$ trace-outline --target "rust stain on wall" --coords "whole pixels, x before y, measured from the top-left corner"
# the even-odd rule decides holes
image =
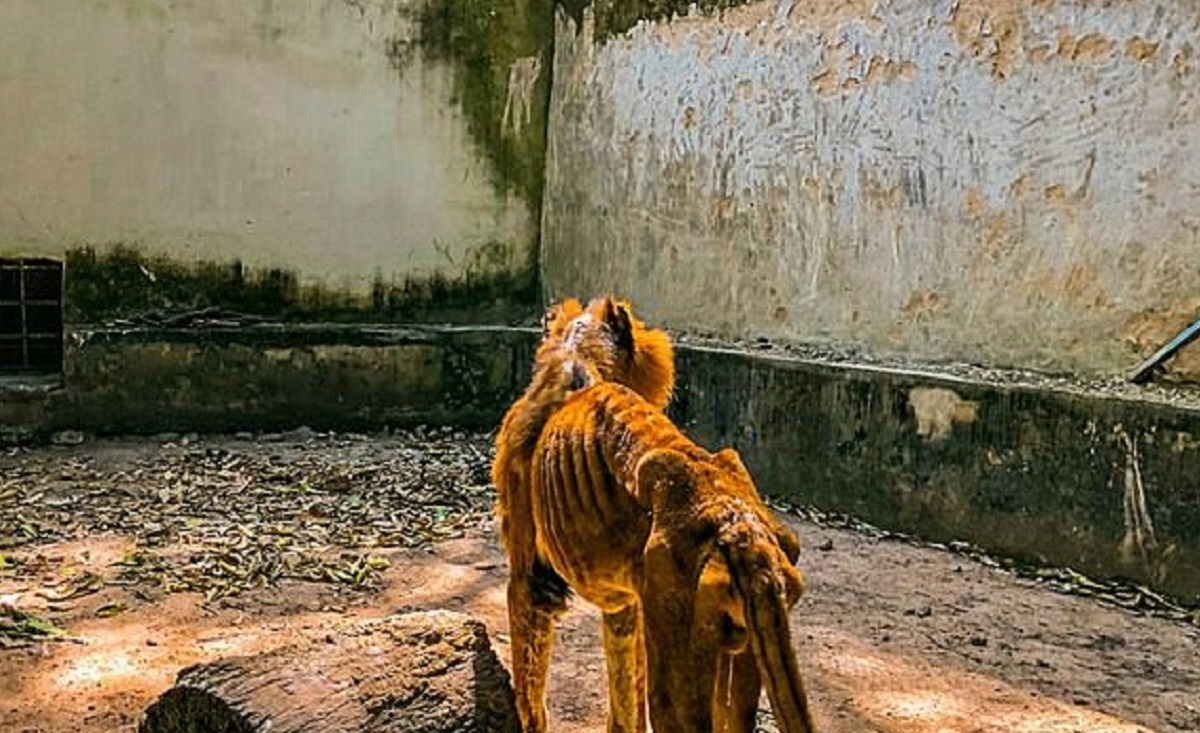
[[[829,68],[825,68],[815,74],[810,80],[810,86],[814,93],[822,97],[829,97],[836,94],[839,87],[839,74],[835,69]]]
[[[1012,74],[1023,51],[1023,16],[1018,2],[992,2],[988,0],[970,0],[957,4],[951,12],[949,23],[957,43],[972,56],[990,61],[994,78],[1004,80]]]
[[[1121,332],[1124,341],[1142,358],[1148,357],[1200,316],[1200,295],[1177,300],[1159,307],[1144,309],[1127,318],[1122,325]],[[1195,343],[1180,350],[1166,364],[1165,379],[1173,381],[1194,381],[1200,378],[1200,345]]]
[[[879,33],[885,24],[876,11],[877,2],[871,0],[808,0],[794,3],[787,17],[788,22],[812,26],[824,33],[834,32],[847,22],[854,21],[861,22],[872,33]],[[769,13],[775,13],[774,3],[760,3]]]
[[[917,76],[918,67],[915,61],[909,58],[893,58],[878,54],[865,54],[855,50],[853,45],[842,37],[835,37],[821,44],[824,53],[821,65],[810,79],[810,88],[818,97],[825,98],[875,85],[899,81],[912,82]]]
[[[979,238],[977,246],[981,262],[989,270],[996,264],[1010,257],[1019,245],[1018,238],[1010,225],[1009,218],[1005,211],[993,209],[987,200],[978,189],[971,187],[966,190],[963,208],[964,215],[976,223]],[[1026,184],[1019,178],[1013,185],[1023,188]],[[980,272],[976,272],[976,277],[991,276]]]
[[[975,423],[978,416],[978,403],[963,399],[953,390],[942,388],[915,387],[909,393],[909,404],[917,420],[917,434],[932,441],[940,441],[950,436],[954,425]]]
[[[916,77],[917,66],[914,61],[906,59],[899,62],[876,55],[870,58],[865,77],[866,84],[872,84],[884,81],[893,81],[899,79],[906,81],[911,81]]]
[[[1191,68],[1190,59],[1191,61],[1191,54],[1186,48],[1175,54],[1173,58],[1172,63],[1175,73],[1176,79],[1181,81],[1184,76],[1190,72]]]
[[[1160,44],[1157,42],[1148,41],[1138,36],[1134,36],[1127,41],[1125,45],[1125,52],[1127,57],[1139,62],[1145,62],[1154,58],[1157,54]]]
[[[989,207],[981,192],[977,188],[969,187],[965,192],[964,213],[969,219],[978,219],[987,213]]]
[[[1071,300],[1095,307],[1106,307],[1109,302],[1095,267],[1087,263],[1077,263],[1068,272],[1063,281],[1062,290]]]
[[[946,300],[935,291],[930,289],[919,289],[912,292],[901,307],[901,313],[910,320],[918,320],[935,315],[947,307]]]
[[[873,208],[884,209],[894,209],[902,207],[907,199],[902,184],[889,185],[869,172],[864,170],[859,173],[859,183],[860,191],[864,201]]]
[[[1115,41],[1100,34],[1091,33],[1081,37],[1075,44],[1071,60],[1096,62],[1104,59],[1111,55],[1116,46]]]
[[[1117,42],[1101,34],[1091,32],[1077,38],[1068,26],[1061,26],[1058,30],[1055,56],[1061,60],[1068,61],[1094,63],[1108,58],[1117,46]]]
[[[1054,184],[1043,189],[1043,197],[1045,201],[1054,204],[1063,204],[1068,203],[1071,197],[1065,186],[1058,184]]]
[[[1031,175],[1027,173],[1022,173],[1015,179],[1011,183],[1008,188],[1008,194],[1011,199],[1015,201],[1020,201],[1026,199],[1034,189],[1034,185]]]
[[[1040,64],[1045,63],[1051,58],[1052,54],[1051,47],[1047,44],[1040,44],[1030,48],[1027,53],[1029,61],[1034,64]]]

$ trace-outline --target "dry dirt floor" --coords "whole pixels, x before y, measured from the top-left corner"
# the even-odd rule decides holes
[[[489,436],[434,430],[368,436],[319,434],[303,430],[281,435],[161,436],[152,440],[99,441],[0,452],[0,729],[3,733],[134,731],[143,710],[189,664],[277,646],[297,634],[317,633],[344,616],[371,617],[407,608],[445,608],[470,612],[486,622],[501,658],[508,661],[504,599],[505,565],[490,515]],[[792,616],[799,657],[822,729],[831,733],[876,731],[896,733],[1200,731],[1200,627],[1072,595],[958,553],[790,518],[806,546],[800,559],[808,589]],[[578,602],[559,628],[549,701],[555,731],[602,731],[606,701],[597,615]],[[773,728],[764,699],[763,729]]]

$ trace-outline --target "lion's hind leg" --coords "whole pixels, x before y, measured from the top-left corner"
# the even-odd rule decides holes
[[[512,568],[508,589],[508,599],[514,687],[518,712],[524,733],[543,733],[548,730],[545,704],[555,621],[565,610],[570,589],[551,567],[536,559],[530,568]]]

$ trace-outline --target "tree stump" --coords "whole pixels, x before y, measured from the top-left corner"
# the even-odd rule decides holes
[[[345,625],[331,632],[261,654],[228,658],[183,669],[174,685],[147,709],[138,733],[359,733],[444,732],[517,733],[519,726],[509,674],[493,651],[484,624],[465,615],[444,610],[406,614]]]

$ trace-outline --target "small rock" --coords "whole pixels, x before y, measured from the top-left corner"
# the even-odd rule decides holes
[[[822,543],[818,545],[816,549],[823,552],[828,552],[834,550],[834,545],[832,539],[825,539]]]
[[[82,432],[74,430],[65,430],[57,432],[53,435],[51,440],[55,445],[66,446],[74,446],[82,444],[86,439]]]
[[[180,440],[181,445],[186,446],[193,443],[197,442],[199,439],[199,435],[194,432],[186,434]]]
[[[980,647],[984,647],[988,645],[988,639],[983,636],[976,635],[970,637],[969,642],[972,646]]]
[[[916,615],[920,618],[926,618],[932,615],[932,610],[930,606],[926,605],[921,607],[916,610]]]
[[[146,646],[150,647],[154,647],[158,646],[158,642],[156,639],[150,638],[145,641]]]
[[[234,434],[235,439],[242,441],[249,441],[253,440],[253,433],[246,431],[240,431]]]
[[[284,434],[285,439],[296,441],[305,441],[310,440],[315,437],[316,433],[313,429],[307,426],[301,426]]]
[[[260,436],[260,440],[263,442],[279,442],[283,440],[283,435],[279,433],[266,433]]]
[[[180,439],[180,434],[175,432],[167,432],[165,433],[161,433],[155,436],[156,441],[162,444],[171,443],[177,443]]]

